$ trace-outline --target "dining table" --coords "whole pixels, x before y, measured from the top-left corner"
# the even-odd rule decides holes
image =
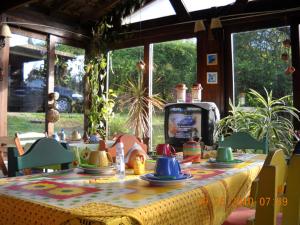
[[[44,174],[39,174],[0,179],[0,224],[31,225],[35,224],[50,225],[98,225],[106,224],[110,225],[117,224],[187,224],[220,225],[232,210],[242,205],[249,192],[252,182],[257,176],[264,162],[265,155],[247,154],[239,154],[234,156],[241,162],[229,168],[210,163],[206,160],[183,169],[183,173],[190,174],[192,178],[174,184],[164,183],[150,183],[145,180],[141,179],[140,175],[134,175],[132,170],[126,168],[126,176],[122,179],[115,175],[106,175],[85,173],[80,167],[67,170]],[[146,171],[146,174],[153,174],[153,171]]]

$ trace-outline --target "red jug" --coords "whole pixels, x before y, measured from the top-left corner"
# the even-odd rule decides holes
[[[163,155],[168,156],[175,155],[176,153],[176,151],[174,147],[168,144],[158,144],[156,148],[156,154],[159,155]]]

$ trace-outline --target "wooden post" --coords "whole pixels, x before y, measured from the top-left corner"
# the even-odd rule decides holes
[[[7,136],[7,124],[8,94],[8,78],[9,58],[9,38],[6,38],[5,43],[6,43],[4,48],[0,49],[0,101],[0,136]],[[1,151],[0,160],[0,167],[4,175],[7,175],[7,170],[3,160],[3,153],[4,149],[0,147],[0,153]],[[1,16],[0,18],[0,22],[6,20],[6,18]]]
[[[145,44],[144,47],[144,61],[146,65],[145,68],[143,75],[143,80],[144,88],[146,88],[146,95],[148,96],[150,95],[149,90],[153,91],[152,90],[152,66],[152,47],[150,47],[150,44]],[[151,115],[152,109],[150,105],[149,104],[146,110],[145,108],[145,110],[148,115],[149,120],[147,122],[148,130],[148,134],[144,134],[143,141],[144,139],[145,144],[147,144],[149,149],[149,141],[152,134],[150,133],[152,132],[151,127]]]
[[[47,77],[47,83],[46,81],[47,92],[48,94],[54,92],[54,85],[55,78],[54,80],[55,72],[54,74],[55,64],[55,44],[56,40],[54,36],[52,35],[48,35],[47,42],[47,72],[48,70]],[[54,123],[48,122],[46,118],[45,120],[45,128],[49,136],[51,136],[54,132]],[[48,96],[47,94],[45,104],[46,113],[46,117],[47,117],[48,109]]]
[[[8,94],[8,75],[9,55],[9,38],[6,38],[5,43],[6,41],[5,47],[1,49],[0,47],[0,74],[1,72],[0,79],[0,129],[0,136],[7,136],[7,114]],[[0,18],[1,21],[5,20],[5,18]]]

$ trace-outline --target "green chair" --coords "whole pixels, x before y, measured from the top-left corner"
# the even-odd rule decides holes
[[[261,141],[254,138],[249,134],[245,132],[234,132],[232,135],[221,139],[219,142],[219,147],[230,147],[234,149],[245,149],[262,150],[263,154],[267,154],[269,150],[268,147],[268,142],[267,137],[264,137]]]
[[[43,138],[38,140],[30,147],[27,152],[20,157],[16,149],[11,149],[8,153],[8,161],[9,165],[8,172],[8,176],[16,176],[19,171],[34,168],[43,168],[54,165],[60,165],[60,169],[67,169],[71,168],[71,164],[75,157],[74,152],[69,150],[61,145],[60,143],[53,139],[47,138]]]

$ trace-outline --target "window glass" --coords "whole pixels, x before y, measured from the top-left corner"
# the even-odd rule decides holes
[[[115,134],[126,133],[134,134],[133,130],[129,128],[127,121],[129,117],[128,116],[128,112],[130,108],[130,105],[122,105],[121,102],[125,99],[121,99],[128,90],[129,86],[127,81],[136,81],[141,74],[137,71],[136,63],[143,58],[144,52],[143,47],[133,47],[135,48],[130,48],[115,50],[111,53],[111,69],[109,73],[109,88],[113,90],[117,95],[116,104],[114,110],[115,114],[109,125],[109,137]]]
[[[192,84],[196,82],[196,38],[188,39],[153,44],[153,94],[157,94],[167,103],[172,103],[176,102],[175,86],[179,83],[185,83],[188,88],[188,94],[187,101],[190,101],[190,93]],[[153,114],[152,125],[153,132],[152,135],[153,139],[152,143],[154,150],[157,143],[164,143],[164,111],[157,111]]]
[[[170,0],[156,0],[146,5],[129,16],[127,17],[123,20],[123,24],[135,23],[136,22],[148,20],[173,15],[175,15],[175,12],[172,6],[169,1]],[[163,9],[164,10],[159,10],[159,9]]]
[[[235,0],[212,0],[208,1],[200,0],[183,0],[183,2],[189,12],[194,11],[206,9],[213,7],[215,7],[224,6],[235,2]]]
[[[249,90],[250,88],[255,90],[262,94],[265,94],[264,87],[269,91],[273,90],[273,97],[278,98],[283,96],[292,94],[292,75],[285,72],[287,68],[291,63],[291,51],[290,47],[286,47],[282,44],[284,40],[289,40],[290,34],[290,27],[278,27],[276,28],[264,29],[246,32],[236,33],[232,35],[233,51],[233,61],[235,104],[239,103],[244,106],[254,106],[257,104],[253,100],[249,98],[249,95],[245,95]]]
[[[47,56],[46,41],[20,35],[13,34],[10,43],[9,67],[8,100],[8,135],[13,136],[15,132],[20,132],[20,133],[33,131],[38,132],[44,132],[45,128],[45,110],[46,88],[46,77],[47,71],[46,64]]]
[[[56,107],[60,113],[60,118],[55,124],[55,132],[60,132],[63,128],[67,136],[71,135],[72,131],[76,130],[83,134],[84,121],[83,106],[83,91],[84,61],[85,52],[84,49],[76,48],[68,45],[62,44],[56,44],[55,51],[56,56],[55,67],[55,85],[54,90],[59,93],[59,98],[56,103]]]

